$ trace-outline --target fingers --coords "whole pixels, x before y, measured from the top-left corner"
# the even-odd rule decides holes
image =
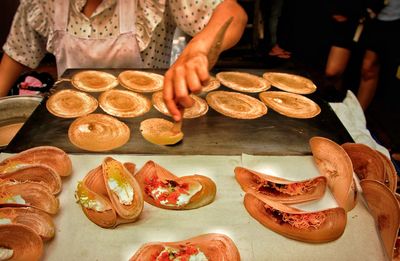
[[[185,108],[191,107],[193,105],[193,101],[189,96],[190,93],[189,86],[186,80],[186,75],[188,71],[189,70],[186,70],[184,66],[177,66],[174,71],[173,80],[175,100],[178,104]]]
[[[195,94],[200,93],[202,86],[201,82],[198,75],[197,76],[197,71],[196,66],[188,66],[186,72],[185,76],[186,82],[190,91],[190,92]]]
[[[202,82],[200,83],[208,82],[210,79],[210,77],[208,69],[208,61],[206,58],[204,62],[203,60],[202,66],[200,66],[196,67],[196,71],[200,81]]]
[[[182,114],[179,109],[179,107],[187,108],[193,106],[194,100],[189,95],[192,93],[199,93],[202,87],[201,83],[206,81],[210,78],[208,70],[208,63],[207,59],[204,55],[200,55],[189,59],[185,62],[178,62],[174,64],[174,66],[169,69],[165,75],[164,80],[164,89],[163,91],[164,101],[168,109],[175,121],[181,120]]]
[[[173,79],[173,72],[172,70],[168,70],[165,75],[164,77],[163,96],[164,101],[168,109],[175,121],[179,121],[181,118],[180,112],[175,101],[174,89],[172,81]]]

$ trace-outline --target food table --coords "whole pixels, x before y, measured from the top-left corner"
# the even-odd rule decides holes
[[[303,120],[287,118],[271,110],[261,118],[254,120],[240,120],[228,118],[210,109],[206,115],[198,119],[184,120],[183,129],[185,136],[184,141],[173,146],[159,146],[146,142],[141,136],[137,126],[144,119],[154,117],[165,117],[153,108],[146,114],[141,117],[130,119],[121,119],[131,127],[131,140],[120,148],[104,153],[89,153],[76,148],[69,142],[67,134],[68,127],[72,120],[58,118],[48,113],[45,106],[45,101],[39,106],[0,158],[4,159],[11,153],[15,153],[34,146],[47,145],[57,146],[69,153],[73,163],[73,175],[63,181],[63,190],[59,196],[61,209],[55,217],[57,232],[56,237],[46,245],[44,260],[127,260],[142,244],[152,241],[178,241],[200,234],[214,232],[226,234],[235,242],[243,260],[359,260],[385,260],[385,255],[372,217],[368,212],[361,196],[355,209],[347,214],[347,225],[343,235],[336,241],[320,244],[310,244],[288,239],[264,227],[249,215],[242,204],[244,194],[234,177],[234,167],[242,166],[293,180],[300,180],[320,175],[311,157],[308,139],[314,136],[323,136],[333,140],[340,144],[353,140],[333,111],[329,104],[315,96],[309,96],[319,104],[322,110],[321,114],[312,119]],[[103,229],[90,222],[82,212],[74,197],[77,182],[83,179],[88,171],[98,166],[106,155],[123,162],[129,161],[135,163],[138,170],[148,160],[154,161],[178,176],[197,174],[208,176],[217,183],[217,195],[214,203],[198,209],[185,211],[175,211],[160,209],[146,203],[139,220],[133,223],[121,225],[114,229]],[[322,200],[297,206],[305,210],[320,209],[337,206],[330,192],[327,190]],[[70,77],[77,70],[69,70],[64,77]],[[58,88],[72,88],[66,83],[61,83]],[[121,70],[107,70],[116,76]],[[260,70],[251,72],[260,75]]]

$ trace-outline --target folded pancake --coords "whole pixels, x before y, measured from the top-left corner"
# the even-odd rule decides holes
[[[127,170],[128,170],[131,175],[134,175],[136,170],[136,165],[134,163],[130,162],[124,162],[123,164],[126,169]]]
[[[90,171],[85,177],[83,181],[79,183],[75,195],[85,214],[91,221],[100,226],[106,228],[112,228],[120,224],[132,222],[136,221],[143,209],[143,198],[141,189],[137,182],[133,177],[130,171],[134,172],[135,164],[131,163],[122,163],[110,157],[106,157],[101,165]]]
[[[87,188],[96,193],[108,199],[108,192],[103,175],[103,170],[102,165],[100,165],[95,168],[89,171],[82,181],[82,182]]]
[[[240,119],[253,119],[261,117],[267,113],[267,108],[264,103],[257,99],[247,95],[240,93],[235,92],[219,91],[214,91],[207,94],[206,98],[207,102],[213,109],[222,114],[229,117]]]
[[[355,172],[360,180],[367,179],[372,179],[377,180],[381,182],[385,182],[385,171],[384,164],[381,157],[379,155],[375,150],[363,144],[350,143],[342,144],[343,149],[347,152],[352,162],[354,172]]]
[[[275,87],[284,91],[299,94],[309,94],[315,92],[317,88],[315,84],[309,79],[301,76],[287,73],[273,72],[267,72],[263,74],[263,77]]]
[[[56,147],[52,146],[38,146],[26,150],[14,155],[7,158],[0,163],[0,173],[7,173],[19,168],[23,165],[30,164],[40,164],[48,166],[52,169],[62,177],[71,175],[72,171],[72,163],[67,153],[60,149]]]
[[[19,224],[24,225],[30,228],[34,231],[45,241],[49,240],[53,238],[55,234],[55,226],[53,220],[51,216],[45,212],[38,209],[33,208],[29,207],[2,207],[0,210],[0,224]]]
[[[149,99],[143,95],[126,90],[118,90],[114,89],[102,93],[99,98],[100,107],[107,113],[113,116],[121,117],[126,118],[131,118],[140,116],[144,114],[149,111],[151,107],[151,103]]]
[[[312,118],[318,115],[321,111],[320,106],[310,99],[304,96],[292,93],[277,91],[267,91],[259,94],[259,98],[270,108],[279,113],[288,117],[304,119],[308,118]]]
[[[141,246],[139,250],[130,259],[130,261],[139,261],[144,260],[148,261],[163,260],[201,260],[224,261],[240,261],[240,254],[234,242],[226,235],[215,233],[208,233],[210,234],[205,234],[177,242],[157,242],[147,243]]]
[[[209,92],[218,89],[220,86],[221,85],[218,79],[212,76],[211,75],[209,81],[202,86],[202,92]]]
[[[397,172],[395,167],[393,163],[387,156],[380,152],[381,151],[376,150],[376,151],[381,158],[384,166],[385,178],[384,183],[391,191],[395,193],[397,188]]]
[[[86,185],[88,176],[92,176],[89,174],[83,181],[78,183],[76,193],[75,191],[75,196],[82,209],[84,213],[90,221],[101,227],[106,228],[114,228],[117,224],[117,215],[109,199],[101,194],[94,191],[98,188],[93,185],[93,188],[89,188],[90,184]],[[89,179],[93,178],[102,182],[104,187],[104,181],[102,175],[98,176],[94,175],[94,177],[90,177]],[[99,173],[101,174],[101,168]]]
[[[124,123],[111,116],[102,114],[89,114],[89,115],[78,118],[71,123],[68,132],[68,136],[72,144],[79,148],[89,151],[108,151],[122,146],[127,143],[130,137],[130,128]]]
[[[0,206],[29,206],[37,208],[46,212],[53,215],[57,213],[59,209],[59,202],[58,200],[45,185],[39,183],[31,182],[21,182],[4,180],[0,180]]]
[[[65,118],[74,118],[86,115],[91,113],[95,111],[98,107],[98,103],[96,99],[92,96],[86,93],[78,91],[72,90],[62,90],[57,92],[50,96],[46,103],[47,110],[52,114],[58,117]]]
[[[142,93],[160,91],[163,87],[164,76],[154,73],[142,71],[128,70],[120,73],[118,77],[119,83],[124,87],[130,90],[137,92],[144,92]]]
[[[174,127],[174,123],[164,119],[160,118],[152,118],[144,120],[140,124],[140,130],[143,137],[148,141],[154,144],[159,145],[172,145],[177,143],[182,140],[184,135],[182,131],[176,132],[173,127]]]
[[[1,260],[26,261],[40,261],[43,254],[43,244],[42,240],[39,235],[35,233],[35,231],[28,227],[24,225],[16,224],[5,224],[0,226],[0,255],[3,259]]]
[[[118,81],[116,77],[112,74],[100,71],[89,70],[87,71],[83,71],[76,74],[72,77],[71,82],[74,86],[76,88],[82,91],[91,92],[100,92],[108,90],[113,88],[118,85]]]
[[[292,181],[281,178],[268,175],[248,169],[241,167],[236,167],[234,171],[236,179],[240,185],[243,191],[252,193],[261,199],[265,198],[282,203],[289,204],[299,203],[319,199],[324,195],[327,181],[325,177],[321,176],[306,180],[298,181]]]
[[[137,219],[141,213],[144,205],[142,192],[138,183],[131,173],[127,170],[123,164],[116,160],[110,157],[106,157],[103,161],[102,168],[104,180],[109,197],[115,210],[122,219],[125,219],[131,222]]]
[[[184,110],[183,118],[189,119],[190,118],[196,118],[202,116],[206,114],[208,110],[208,106],[207,102],[203,99],[193,94],[190,94],[190,96],[194,101],[194,102],[193,106]],[[172,115],[169,112],[163,99],[163,95],[162,91],[157,92],[153,93],[152,98],[152,102],[154,107],[160,112],[165,115],[170,116]]]
[[[400,223],[400,210],[399,203],[396,198],[393,192],[382,183],[378,181],[374,180],[365,179],[360,181],[361,189],[362,187],[363,194],[367,202],[369,210],[374,218],[384,244],[387,255],[391,260],[394,256],[394,250]]]
[[[355,206],[357,202],[357,191],[353,177],[353,168],[351,160],[344,149],[339,145],[331,140],[321,137],[313,137],[309,141],[314,161],[319,170],[320,174],[326,177],[328,181],[328,185],[339,206],[348,211],[352,210]]]
[[[261,199],[250,193],[246,193],[244,199],[244,204],[246,209],[252,217],[266,227],[286,237],[304,242],[315,243],[322,243],[332,241],[338,239],[343,233],[346,226],[347,218],[345,210],[339,207],[318,211],[308,212],[299,210],[291,207],[265,198]]]
[[[148,203],[160,208],[176,210],[184,210],[198,208],[209,204],[214,200],[216,193],[216,185],[210,178],[200,175],[195,175],[178,177],[173,174],[159,165],[152,161],[148,161],[135,175],[135,177],[141,187],[144,199]]]
[[[248,73],[240,72],[221,72],[216,74],[217,79],[225,86],[234,90],[242,92],[255,93],[259,92],[264,91],[270,88],[271,86],[268,81],[259,76]]]
[[[31,164],[16,164],[15,167],[7,169],[0,171],[0,179],[15,180],[20,182],[29,181],[39,183],[46,185],[53,194],[57,194],[61,191],[62,183],[60,175],[51,168],[46,165],[42,164],[33,163]]]

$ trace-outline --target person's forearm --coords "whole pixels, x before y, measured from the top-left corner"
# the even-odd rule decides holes
[[[17,62],[4,53],[1,61],[0,68],[0,97],[6,96],[11,88],[12,86],[25,68],[26,67]]]
[[[221,51],[228,49],[235,45],[240,39],[247,23],[247,15],[242,7],[234,0],[226,0],[218,5],[214,11],[211,17],[209,22],[203,30],[195,36],[189,44],[197,45],[201,45],[201,49],[207,54],[218,31],[225,22],[232,16],[234,18],[227,31],[224,38]]]

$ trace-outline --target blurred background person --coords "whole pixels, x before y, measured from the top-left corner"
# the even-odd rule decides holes
[[[282,12],[284,0],[270,0],[268,1],[262,1],[261,5],[263,16],[264,23],[264,27],[266,32],[266,41],[268,44],[268,55],[271,56],[286,59],[290,58],[291,54],[290,52],[282,48],[278,43],[278,36],[279,22]]]
[[[365,0],[348,1],[342,0],[330,0],[330,5],[328,6],[330,14],[331,27],[332,29],[330,37],[331,45],[328,56],[325,69],[325,74],[330,84],[334,86],[336,90],[341,91],[348,89],[343,86],[343,75],[349,62],[352,50],[354,49],[360,37],[364,21],[365,4]]]
[[[364,111],[368,108],[374,97],[376,92],[381,72],[380,69],[382,64],[386,65],[386,69],[383,73],[387,74],[391,81],[398,81],[396,76],[400,63],[400,0],[390,0],[379,12],[379,4],[376,9],[370,8],[367,9],[369,15],[365,30],[365,45],[366,51],[363,58],[360,83],[357,95],[357,97]]]
[[[215,1],[191,1],[181,0],[177,1],[131,0],[55,0],[51,1],[43,0],[21,0],[13,21],[7,40],[3,47],[4,52],[0,66],[0,97],[7,95],[10,89],[16,80],[25,69],[36,69],[47,52],[55,56],[59,78],[67,68],[169,68],[172,42],[176,26],[193,37],[178,62],[183,66],[190,64],[205,56],[218,29],[229,17],[234,16],[232,24],[228,30],[224,48],[228,48],[235,44],[240,38],[247,20],[247,16],[235,0]],[[206,77],[197,71],[190,71],[191,75],[186,77],[187,71],[180,76],[184,86],[190,86],[195,82]],[[208,72],[207,63],[200,63],[198,67]]]

